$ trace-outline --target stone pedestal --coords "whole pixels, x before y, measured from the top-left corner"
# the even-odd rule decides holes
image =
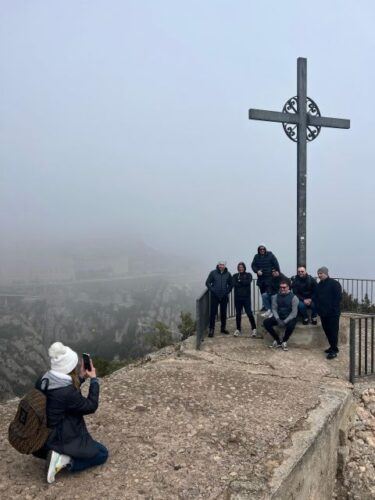
[[[320,324],[319,317],[318,320],[318,325],[303,325],[299,320],[288,342],[288,346],[304,348],[318,348],[325,349],[329,345],[324,332]],[[266,345],[270,345],[272,343],[273,339],[269,333],[264,329],[263,324],[264,319],[259,312],[256,319],[257,321],[257,329],[258,335],[262,336]],[[344,329],[340,329],[339,338],[339,345],[347,343],[347,336]],[[285,328],[275,326],[275,331],[279,333],[280,339],[282,338]]]

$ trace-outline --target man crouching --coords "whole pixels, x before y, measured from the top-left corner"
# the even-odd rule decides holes
[[[274,341],[270,347],[281,347],[284,351],[288,351],[287,342],[293,332],[297,322],[298,306],[299,300],[291,291],[289,282],[281,280],[278,294],[272,296],[272,312],[273,316],[265,319],[263,323],[264,328],[267,330],[274,339]],[[277,325],[281,327],[285,327],[284,335],[281,341],[279,336],[273,328]]]

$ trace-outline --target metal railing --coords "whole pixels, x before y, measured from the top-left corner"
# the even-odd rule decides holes
[[[345,278],[334,278],[341,284],[343,291],[342,310],[346,312],[356,312],[366,314],[375,313],[375,280],[371,279]]]
[[[343,291],[343,299],[341,305],[342,312],[352,312],[366,314],[375,314],[375,280],[371,279],[345,278],[334,278],[341,283]],[[199,349],[209,324],[209,316],[210,300],[209,291],[206,289],[196,301],[197,337],[197,349]],[[256,312],[261,309],[261,295],[257,286],[257,280],[253,279],[251,286],[251,302],[253,311]],[[231,318],[235,317],[234,293],[233,290],[229,296],[227,313],[227,317]]]
[[[209,325],[210,301],[210,292],[206,288],[196,301],[196,348],[199,349],[206,333]],[[261,308],[261,296],[259,292],[259,289],[256,285],[256,280],[253,280],[251,284],[251,302],[253,311],[256,312]],[[231,318],[235,317],[234,291],[233,293],[233,289],[228,298],[227,313],[227,318]]]
[[[210,298],[210,293],[207,288],[200,296],[196,301],[196,349],[200,349],[201,342],[203,341],[205,333],[209,325]]]
[[[359,379],[374,375],[375,371],[375,315],[369,315],[352,318],[350,318],[350,346],[349,379],[352,384]]]

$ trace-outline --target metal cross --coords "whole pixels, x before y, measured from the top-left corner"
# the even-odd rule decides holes
[[[297,58],[297,96],[290,98],[284,106],[282,112],[278,112],[255,109],[249,109],[249,119],[277,122],[282,123],[286,135],[292,140],[297,143],[297,266],[306,266],[306,192],[307,170],[306,166],[307,156],[307,141],[312,141],[317,137],[322,127],[350,129],[350,120],[344,119],[325,117],[321,116],[319,109],[315,102],[307,96],[307,58]]]

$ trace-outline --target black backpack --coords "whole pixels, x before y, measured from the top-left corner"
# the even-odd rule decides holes
[[[49,379],[43,379],[20,400],[14,420],[10,423],[8,431],[8,439],[10,444],[19,452],[23,454],[30,454],[43,447],[50,433],[50,429],[47,428],[46,405],[47,399],[46,392],[48,388]],[[43,381],[45,381],[44,387],[42,388]]]

